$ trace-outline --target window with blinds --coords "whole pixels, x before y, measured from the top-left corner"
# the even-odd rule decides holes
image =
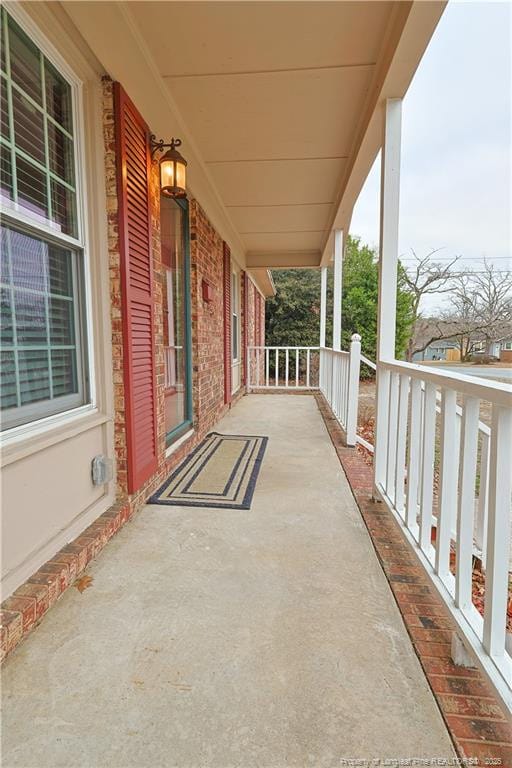
[[[76,407],[87,401],[85,352],[82,301],[83,242],[79,238],[73,106],[74,91],[71,85],[8,12],[1,9],[0,79],[1,89],[0,182],[3,216],[1,227],[1,337],[0,404],[2,429],[7,429]]]

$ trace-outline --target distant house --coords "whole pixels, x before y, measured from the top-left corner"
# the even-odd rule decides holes
[[[512,362],[512,336],[509,335],[490,344],[487,354],[500,360],[500,362]],[[482,354],[482,355],[486,354],[486,345],[484,340],[476,343],[474,349],[474,355]]]
[[[500,362],[508,362],[512,363],[512,336],[510,336],[501,340],[499,344],[499,356]]]
[[[456,342],[452,340],[438,340],[428,345],[423,351],[415,352],[413,355],[413,362],[444,360],[453,361],[460,361],[460,351]]]

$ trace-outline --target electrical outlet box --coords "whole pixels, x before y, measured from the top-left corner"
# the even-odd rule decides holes
[[[91,466],[92,480],[94,485],[98,486],[106,484],[113,479],[113,460],[103,455],[98,455],[93,458]]]

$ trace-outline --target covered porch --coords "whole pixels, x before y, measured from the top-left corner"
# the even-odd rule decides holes
[[[329,766],[345,758],[451,757],[455,753],[313,396],[252,395],[243,398],[217,426],[226,434],[261,434],[270,438],[250,511],[150,506],[144,509],[115,538],[88,570],[94,582],[84,593],[69,589],[40,627],[11,658],[4,675],[3,760],[6,766],[183,766]]]
[[[511,481],[512,395],[509,387],[396,361],[395,346],[402,101],[443,11],[444,2],[320,3],[62,3],[28,4],[32,24],[50,38],[64,58],[75,56],[82,72],[84,176],[91,174],[87,207],[93,267],[87,288],[98,393],[83,405],[87,419],[98,418],[96,441],[75,451],[70,441],[83,427],[65,424],[58,451],[41,460],[46,433],[37,451],[20,437],[11,452],[11,520],[19,542],[29,538],[19,522],[17,487],[28,487],[39,504],[42,486],[69,492],[34,517],[42,530],[57,507],[73,507],[77,476],[83,486],[82,507],[41,543],[36,541],[12,578],[4,688],[4,762],[8,765],[99,767],[150,766],[270,768],[337,765],[341,760],[452,757],[474,757],[510,756],[512,665],[507,619]],[[250,511],[143,506],[165,478],[211,430],[270,438]],[[169,352],[183,347],[166,339],[158,164],[149,149],[151,135],[183,140],[191,215],[183,208],[183,246],[193,251],[183,282],[186,365],[187,411],[177,433],[165,428],[165,392],[177,383]],[[344,248],[356,199],[379,150],[381,167],[378,339],[376,361],[365,361],[358,336],[342,350],[341,307]],[[318,347],[267,348],[264,341],[264,301],[273,291],[270,269],[322,269]],[[372,468],[365,464],[365,500],[379,511],[372,540],[339,460],[343,450],[357,458],[358,389],[362,362],[376,369],[376,435]],[[486,568],[485,616],[478,614],[470,595],[475,545]],[[406,627],[375,549],[386,547],[412,623]],[[333,345],[326,347],[326,269],[334,272]],[[97,455],[116,470],[92,487],[91,459]],[[417,659],[422,643],[435,681],[426,678]],[[491,403],[492,426],[479,423],[481,400]],[[71,587],[86,569],[93,582],[82,593]],[[131,265],[137,294],[121,281]],[[60,469],[63,459],[76,462],[76,476]],[[457,666],[450,657],[452,637],[459,652]],[[18,646],[51,606],[44,622]],[[130,423],[130,408],[144,420]],[[121,152],[122,136],[134,142]],[[386,520],[395,528],[387,541]],[[25,577],[33,587],[25,597]]]

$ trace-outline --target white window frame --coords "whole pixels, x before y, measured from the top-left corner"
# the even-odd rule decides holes
[[[82,297],[77,296],[77,302],[81,300],[83,311],[79,326],[83,339],[82,359],[86,361],[87,402],[52,414],[42,415],[32,421],[5,429],[0,435],[0,442],[5,445],[66,424],[97,410],[96,378],[95,374],[90,252],[88,243],[87,194],[85,179],[86,155],[83,82],[30,17],[16,2],[4,2],[5,9],[70,85],[72,96],[73,144],[75,171],[76,195],[77,238],[57,231],[49,222],[41,222],[37,216],[32,216],[15,203],[11,205],[2,198],[2,212],[6,224],[18,225],[22,229],[27,229],[36,236],[39,231],[42,236],[81,252],[82,264]]]
[[[232,365],[236,365],[240,363],[241,359],[241,336],[240,299],[240,272],[232,262],[231,271],[231,355]],[[233,329],[235,325],[235,317],[236,319],[236,357],[233,353],[234,349]]]

